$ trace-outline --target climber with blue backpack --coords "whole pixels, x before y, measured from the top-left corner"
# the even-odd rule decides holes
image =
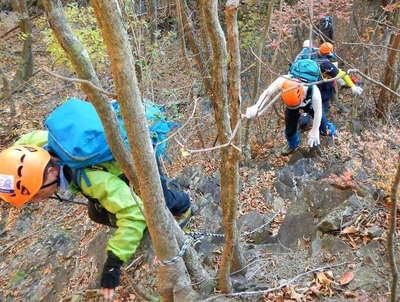
[[[141,241],[147,223],[142,211],[143,205],[142,200],[130,189],[129,184],[120,167],[114,159],[106,141],[103,126],[92,104],[78,99],[68,99],[48,116],[45,122],[47,130],[37,130],[24,135],[12,146],[0,153],[0,198],[14,206],[19,207],[27,203],[48,200],[54,193],[61,200],[57,194],[57,190],[79,192],[88,199],[88,215],[93,221],[116,228],[114,235],[106,242],[107,259],[104,265],[101,278],[101,291],[105,298],[111,298],[120,281],[120,268],[135,252]],[[186,192],[169,190],[166,178],[161,175],[161,181],[167,206],[182,228],[191,216],[191,200]],[[152,112],[153,122],[149,127],[153,138],[164,138],[168,130],[168,122],[160,116],[154,104],[146,113]],[[118,113],[118,103],[110,102],[119,121],[120,135],[126,140],[126,133]],[[154,111],[159,115],[154,118]],[[162,145],[160,150],[165,150]]]
[[[296,56],[295,62],[300,59],[305,58],[311,53],[310,58],[318,63],[322,73],[322,78],[327,79],[337,77],[337,82],[342,86],[349,87],[354,95],[362,95],[363,89],[352,81],[351,77],[342,70],[337,67],[337,57],[334,53],[333,45],[328,42],[323,42],[317,51],[314,47],[312,52],[307,52],[305,48]],[[336,127],[332,124],[327,122],[327,116],[330,105],[330,101],[335,92],[335,81],[325,82],[318,84],[321,93],[323,113],[322,111],[321,134],[324,135],[334,136],[336,132]],[[300,128],[305,129],[310,124],[311,116],[304,112],[300,117],[299,124]],[[304,43],[308,44],[310,40],[305,40]]]
[[[308,147],[314,147],[320,145],[319,131],[321,123],[322,109],[321,93],[317,85],[306,86],[301,83],[312,83],[321,80],[321,74],[319,66],[315,61],[308,59],[300,60],[293,63],[290,70],[290,74],[278,77],[260,96],[256,104],[250,107],[248,107],[244,116],[247,118],[252,118],[260,114],[267,99],[268,100],[276,93],[281,93],[281,98],[285,106],[285,136],[288,143],[281,152],[282,155],[287,156],[296,150],[300,144],[300,137],[297,130],[298,126],[298,122],[300,115],[300,110],[309,114],[314,117],[312,128],[308,135]]]

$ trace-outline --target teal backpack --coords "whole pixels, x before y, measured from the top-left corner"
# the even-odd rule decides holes
[[[298,60],[291,65],[289,73],[295,78],[307,83],[316,82],[322,79],[319,64],[313,60],[309,59],[300,59],[302,60]]]
[[[106,140],[104,128],[98,115],[93,105],[89,102],[74,98],[70,98],[58,107],[49,115],[45,121],[45,125],[48,130],[48,142],[46,149],[57,155],[62,166],[67,166],[76,171],[82,171],[84,168],[97,165],[114,159],[113,155]],[[156,157],[166,156],[166,142],[159,144],[158,143],[164,141],[170,131],[176,124],[167,121],[164,116],[161,108],[153,103],[145,102],[146,115],[153,144],[155,147],[157,144]],[[116,115],[120,133],[126,145],[128,145],[127,138],[127,134],[120,113],[119,105],[115,100],[109,103]]]

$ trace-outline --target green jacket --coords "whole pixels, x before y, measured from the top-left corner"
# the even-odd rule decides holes
[[[101,164],[107,171],[89,168],[85,168],[85,172],[90,182],[90,186],[87,186],[84,180],[81,181],[80,187],[84,195],[98,200],[101,205],[110,213],[115,214],[117,229],[107,244],[106,250],[114,253],[117,257],[123,261],[127,261],[134,253],[139,245],[146,227],[145,219],[137,204],[143,208],[142,200],[130,190],[129,186],[117,176],[122,174],[122,170],[115,161],[112,161]],[[38,146],[42,146],[46,144],[48,139],[48,132],[43,130],[38,130],[24,135],[15,143],[16,145],[27,144]]]

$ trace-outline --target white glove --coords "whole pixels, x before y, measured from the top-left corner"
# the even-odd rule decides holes
[[[250,107],[249,106],[246,110],[246,113],[243,115],[248,119],[255,117],[257,114],[258,109],[258,105],[254,105]]]
[[[337,82],[341,87],[346,86],[346,84],[344,80],[340,78],[336,80],[338,81]]]
[[[363,93],[363,89],[360,87],[355,85],[351,87],[351,90],[354,95],[361,95]]]
[[[319,145],[320,143],[319,132],[318,128],[317,131],[310,130],[308,137],[308,143],[309,147],[313,147]]]

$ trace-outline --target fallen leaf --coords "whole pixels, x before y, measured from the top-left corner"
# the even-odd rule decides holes
[[[355,276],[353,272],[348,272],[344,273],[342,277],[341,277],[339,281],[340,285],[346,285],[351,282],[354,279],[354,275]]]
[[[186,150],[183,148],[180,149],[182,156],[187,157],[191,154]]]
[[[355,298],[357,297],[356,293],[348,291],[345,291],[344,294],[345,297],[348,298]]]
[[[324,272],[318,272],[316,273],[318,282],[319,283],[324,286],[330,286],[331,282],[332,284],[332,280],[330,280]]]
[[[354,226],[350,226],[345,228],[340,232],[343,234],[353,234],[358,232],[357,228],[354,227]]]

